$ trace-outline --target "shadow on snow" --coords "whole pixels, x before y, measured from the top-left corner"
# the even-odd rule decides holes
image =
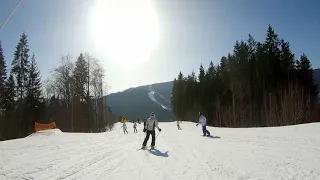
[[[156,149],[152,150],[150,150],[150,153],[156,156],[168,157],[169,155],[168,156],[168,151],[164,152],[164,153]]]
[[[204,136],[206,137],[214,139],[220,139],[222,137],[218,136],[214,136],[210,135],[211,136]]]

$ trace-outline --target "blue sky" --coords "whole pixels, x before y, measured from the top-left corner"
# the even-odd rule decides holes
[[[264,40],[268,24],[271,24],[280,37],[290,42],[291,47],[297,58],[303,53],[307,54],[314,68],[320,68],[319,44],[320,40],[320,1],[282,1],[270,0],[266,1],[254,0],[178,0],[174,1],[170,0],[151,1],[156,15],[159,29],[159,41],[148,61],[139,64],[130,70],[114,64],[112,60],[96,49],[92,35],[90,18],[95,8],[96,4],[94,0],[53,0],[49,1],[39,0],[24,0],[0,32],[0,37],[6,58],[7,64],[10,68],[15,47],[22,32],[27,32],[31,53],[35,53],[43,80],[49,77],[49,72],[56,66],[58,61],[63,55],[70,54],[75,58],[82,52],[87,52],[99,59],[106,71],[106,81],[111,87],[110,92],[120,91],[130,87],[172,80],[181,71],[186,75],[193,70],[197,72],[201,63],[207,68],[210,61],[218,63],[221,57],[231,51],[236,40],[247,39],[248,32],[258,41]],[[18,0],[0,0],[0,23],[4,20]]]

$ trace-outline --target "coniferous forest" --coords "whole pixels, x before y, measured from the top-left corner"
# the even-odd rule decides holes
[[[106,87],[104,81],[104,71],[98,60],[88,54],[81,54],[73,60],[71,55],[62,56],[58,62],[58,66],[50,71],[49,78],[44,80],[41,79],[40,72],[37,66],[37,59],[35,54],[30,52],[27,34],[23,33],[15,49],[11,67],[5,63],[10,61],[4,55],[4,51],[0,41],[0,111],[0,140],[3,140],[24,137],[34,132],[34,123],[49,123],[55,121],[58,129],[68,132],[93,132],[106,131],[105,127],[111,127],[115,119],[111,114],[111,109],[106,104],[104,96],[106,92]],[[45,58],[39,61],[46,62]]]
[[[291,51],[289,42],[279,37],[272,27],[269,25],[264,42],[258,42],[250,34],[247,40],[236,41],[232,52],[222,57],[219,64],[215,65],[212,61],[206,71],[201,64],[198,73],[193,72],[188,75],[184,75],[180,72],[173,85],[171,100],[174,115],[178,120],[198,121],[198,112],[202,112],[208,118],[208,124],[220,127],[249,127],[272,126],[289,125],[319,121],[317,114],[316,98],[318,93],[317,87],[313,81],[313,71],[309,60],[306,54],[296,55]]]

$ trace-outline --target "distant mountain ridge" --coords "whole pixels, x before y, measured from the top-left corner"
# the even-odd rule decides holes
[[[122,92],[114,93],[107,95],[107,102],[111,109],[113,113],[119,116],[125,115],[126,118],[130,120],[142,119],[143,120],[149,116],[150,112],[154,112],[159,120],[160,121],[170,121],[174,118],[171,109],[171,94],[173,83],[173,81],[168,81],[170,82],[157,83],[149,85],[146,85],[128,89]],[[320,69],[314,69],[314,79],[316,84],[320,84]]]
[[[171,94],[173,83],[173,81],[169,81],[171,82],[158,83],[136,87],[134,88],[130,88],[122,92],[114,93],[107,95],[107,104],[111,107],[111,111],[115,114],[119,116],[125,115],[126,119],[133,120],[141,119],[143,120],[147,118],[151,112],[154,112],[159,120],[160,121],[171,121],[173,117],[172,116],[170,98],[171,100]]]

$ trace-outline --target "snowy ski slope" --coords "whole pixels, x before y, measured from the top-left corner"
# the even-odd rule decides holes
[[[136,180],[141,179],[164,180],[258,180],[320,180],[320,123],[316,123],[293,126],[269,128],[249,128],[245,129],[217,128],[208,128],[216,138],[201,137],[201,128],[193,123],[185,122],[181,124],[182,130],[177,130],[176,122],[158,124],[163,130],[159,135],[156,143],[157,147],[155,151],[138,150],[141,146],[144,136],[141,131],[142,125],[139,125],[139,132],[134,135],[132,124],[128,124],[129,135],[123,135],[120,128],[120,124],[116,124],[114,131],[110,132],[94,134],[70,133],[64,133],[58,130],[41,132],[22,139],[0,142],[0,180],[15,179],[88,179]]]

